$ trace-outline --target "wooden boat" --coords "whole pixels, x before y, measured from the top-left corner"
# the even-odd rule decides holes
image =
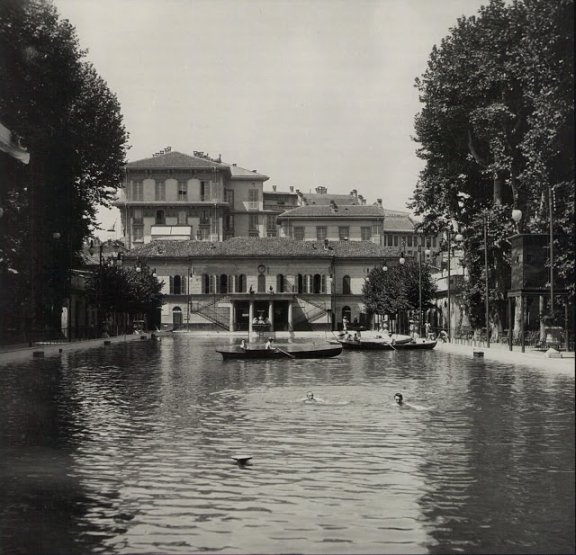
[[[397,342],[393,344],[389,342],[376,341],[370,340],[362,340],[358,341],[352,340],[339,340],[339,342],[345,350],[385,350],[389,351],[422,350],[433,350],[437,343],[436,341],[426,340],[418,340],[414,341],[410,339],[407,341]]]
[[[248,345],[246,349],[242,349],[239,345],[216,349],[218,353],[222,354],[224,360],[233,359],[306,359],[329,358],[339,355],[342,351],[342,345],[337,345],[287,344],[289,345],[276,346],[271,349],[267,349],[262,346],[252,346]]]

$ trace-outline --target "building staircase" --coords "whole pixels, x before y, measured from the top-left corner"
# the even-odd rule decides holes
[[[196,306],[191,309],[191,314],[195,314],[201,316],[210,322],[222,329],[228,331],[230,330],[230,312],[229,307],[222,307],[218,304],[230,302],[231,300],[228,295],[213,295],[208,301],[196,303]]]
[[[299,310],[295,311],[293,321],[293,326],[302,329],[312,329],[311,324],[313,323],[322,317],[329,315],[329,308],[325,305],[328,303],[322,303],[298,296],[299,304]]]

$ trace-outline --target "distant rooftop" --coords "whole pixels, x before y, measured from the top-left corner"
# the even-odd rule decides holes
[[[328,243],[328,249],[322,242],[302,241],[279,238],[257,238],[237,237],[221,242],[187,241],[154,241],[133,250],[125,255],[125,259],[136,259],[140,257],[178,258],[183,257],[232,257],[279,258],[292,257],[329,258],[333,256],[340,258],[377,258],[397,256],[397,248],[383,247],[369,241],[336,241]]]
[[[127,163],[126,168],[129,170],[152,169],[205,169],[212,168],[230,172],[231,176],[236,179],[249,179],[263,181],[269,179],[268,176],[259,173],[255,170],[248,170],[240,167],[234,164],[228,164],[220,161],[220,157],[216,160],[201,152],[195,151],[195,155],[185,154],[170,150],[157,153],[151,157]]]

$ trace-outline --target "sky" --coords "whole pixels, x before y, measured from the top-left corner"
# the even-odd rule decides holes
[[[62,17],[70,20],[77,31],[81,48],[89,49],[86,56],[119,99],[125,125],[130,135],[129,161],[145,158],[166,147],[189,154],[199,150],[271,177],[264,190],[294,188],[307,192],[324,185],[330,193],[345,194],[356,188],[370,203],[381,197],[386,208],[405,210],[423,165],[416,155],[417,144],[413,140],[415,116],[421,108],[413,81],[425,71],[429,54],[462,15],[471,16],[488,0],[53,0]],[[115,237],[120,237],[117,211],[101,211],[102,226],[109,229],[117,220]]]

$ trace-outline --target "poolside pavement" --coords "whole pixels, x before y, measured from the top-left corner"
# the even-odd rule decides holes
[[[488,361],[505,363],[536,368],[547,371],[560,373],[574,377],[575,373],[575,363],[574,352],[560,352],[558,358],[549,358],[545,352],[527,349],[525,353],[520,352],[518,347],[513,351],[509,351],[506,345],[496,344],[488,348],[480,346],[473,346],[451,343],[439,343],[436,348],[437,351],[470,357],[478,356],[474,352],[483,352],[482,358]],[[64,352],[100,347],[117,343],[148,340],[151,333],[141,335],[133,334],[114,337],[79,341],[37,343],[32,346],[24,345],[14,345],[0,346],[0,364],[4,364],[9,362],[26,360],[36,357],[35,353],[42,352],[40,356],[44,357],[60,355]],[[277,332],[273,335],[278,339],[295,338],[299,339],[312,338],[318,340],[329,340],[337,337],[332,332],[322,331],[315,332]],[[174,335],[191,335],[199,337],[247,337],[247,332],[230,332],[189,331],[178,332]]]

